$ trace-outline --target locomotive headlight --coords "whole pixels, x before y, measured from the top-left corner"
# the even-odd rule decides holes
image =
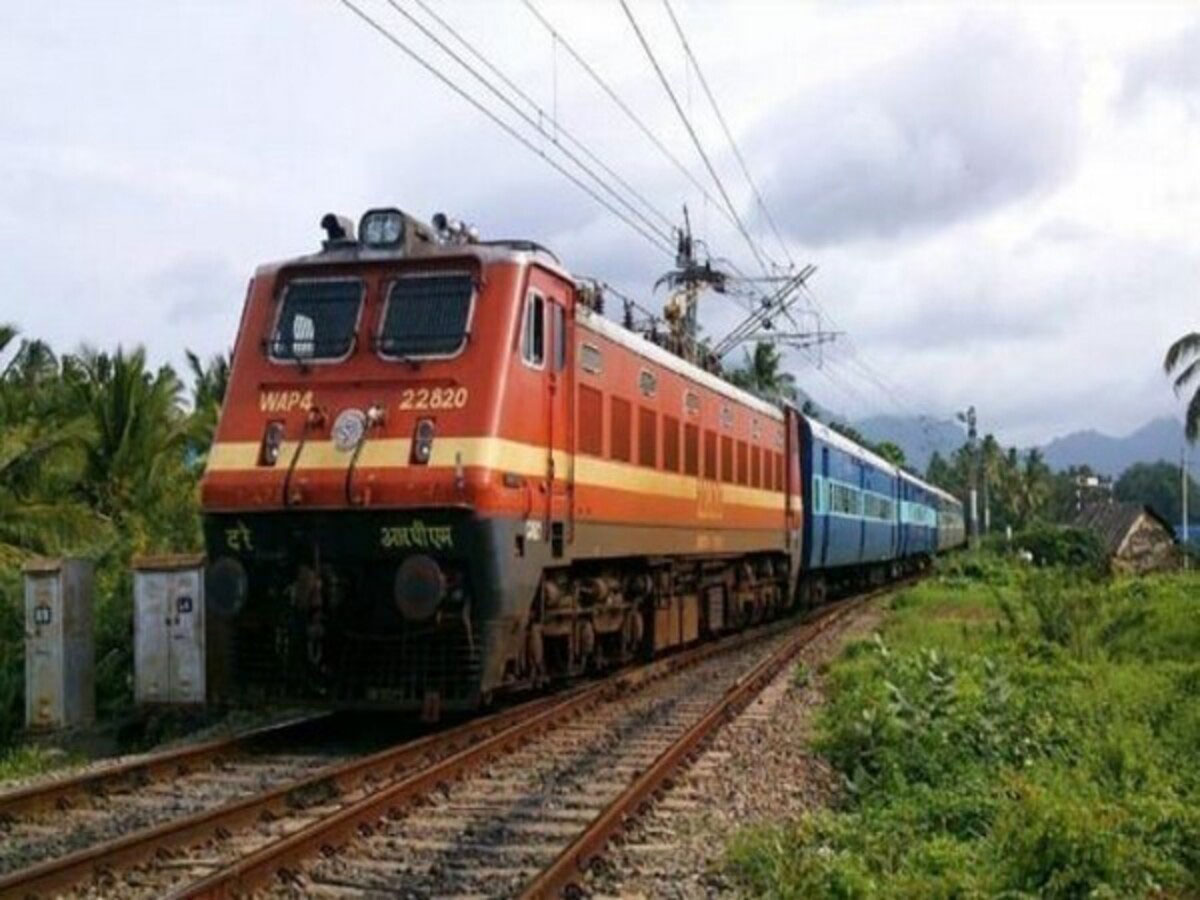
[[[267,423],[260,448],[259,465],[264,466],[274,466],[278,459],[285,431],[285,427],[282,421],[275,420]]]
[[[219,616],[229,618],[235,616],[245,605],[248,589],[248,581],[245,569],[241,562],[233,557],[226,556],[220,558],[207,568],[205,575],[205,592],[207,605]]]
[[[435,427],[432,419],[424,418],[418,420],[414,429],[411,453],[411,463],[419,465],[428,464],[432,451],[432,443],[435,432]]]
[[[361,242],[365,245],[373,247],[386,247],[398,245],[402,240],[404,232],[403,214],[397,209],[371,209],[363,215],[359,228]]]
[[[354,408],[348,408],[339,413],[331,429],[331,435],[335,448],[342,452],[348,452],[355,449],[363,439],[367,425],[367,417],[362,411]]]
[[[426,621],[433,616],[445,593],[446,587],[445,577],[436,561],[428,556],[422,554],[408,557],[397,569],[394,579],[394,598],[397,608],[406,619],[416,622]]]

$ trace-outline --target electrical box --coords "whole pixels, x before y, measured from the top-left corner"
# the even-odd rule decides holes
[[[26,726],[32,730],[52,730],[90,725],[95,719],[93,612],[93,563],[89,560],[69,558],[31,561],[24,566],[25,624]]]
[[[135,558],[134,563],[134,633],[135,701],[140,704],[167,704],[190,705],[203,704],[206,699],[206,651],[204,581],[204,556],[192,554]]]

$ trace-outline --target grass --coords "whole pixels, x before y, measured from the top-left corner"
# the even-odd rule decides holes
[[[0,789],[4,789],[3,783],[13,779],[26,778],[46,773],[50,771],[80,762],[81,758],[67,754],[59,750],[26,745],[12,747],[0,754]]]
[[[849,646],[829,671],[829,700],[820,717],[818,747],[841,775],[846,787],[839,805],[787,824],[753,827],[733,836],[727,864],[749,894],[779,897],[1112,897],[1200,895],[1200,577],[1179,575],[1107,582],[1065,570],[1024,570],[993,559],[965,557],[944,566],[936,577],[898,595],[881,635]]]

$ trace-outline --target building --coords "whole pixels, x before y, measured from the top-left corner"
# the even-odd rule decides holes
[[[1173,568],[1180,563],[1180,554],[1171,525],[1149,506],[1128,502],[1107,502],[1088,505],[1081,509],[1072,523],[1074,527],[1090,530],[1098,536],[1114,571],[1139,574]]]

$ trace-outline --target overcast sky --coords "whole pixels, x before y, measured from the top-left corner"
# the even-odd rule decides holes
[[[926,413],[943,419],[971,403],[1004,443],[1035,443],[1083,426],[1123,434],[1156,415],[1182,411],[1159,367],[1167,344],[1200,320],[1200,6],[1155,4],[976,5],[672,2],[786,244],[786,254],[757,207],[658,0],[631,0],[632,8],[755,241],[772,257],[820,266],[811,286],[825,326],[848,334],[822,353],[789,357],[800,384],[822,403],[851,415]],[[194,2],[62,0],[0,6],[0,318],[61,348],[145,344],[154,359],[179,363],[184,346],[209,355],[232,345],[247,279],[257,263],[316,249],[322,213],[394,204],[426,218],[439,209],[478,224],[485,236],[525,236],[550,245],[575,273],[601,276],[658,306],[650,287],[672,261],[381,38],[337,0]],[[745,242],[702,195],[606,98],[518,0],[425,1],[669,219],[687,202],[697,233],[747,273],[756,268]],[[712,196],[718,195],[617,3],[534,1]],[[458,83],[481,90],[382,0],[354,0]],[[702,316],[717,334],[739,314],[730,300],[712,297]],[[550,136],[533,141],[552,154]]]

